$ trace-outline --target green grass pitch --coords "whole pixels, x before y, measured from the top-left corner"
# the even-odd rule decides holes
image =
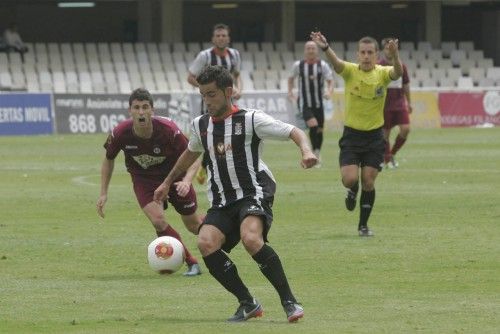
[[[224,323],[237,307],[235,299],[221,288],[203,266],[204,275],[185,279],[180,272],[167,277],[156,274],[149,269],[146,258],[146,246],[155,236],[153,229],[138,207],[120,154],[111,184],[105,219],[100,219],[95,212],[95,203],[99,193],[99,176],[105,135],[79,136],[0,137],[0,333],[414,333],[499,333],[500,327],[500,128],[487,129],[449,129],[415,130],[399,155],[400,168],[381,172],[376,184],[377,196],[370,223],[376,235],[372,238],[359,238],[356,231],[359,211],[349,212],[344,209],[344,191],[339,178],[337,141],[340,133],[330,131],[326,136],[322,155],[323,168],[307,170],[299,169],[299,153],[294,144],[268,141],[265,145],[265,159],[278,182],[270,240],[283,262],[293,290],[305,308],[305,318],[296,324],[288,324],[276,293],[240,245],[230,254],[251,291],[264,305],[264,317],[241,324]],[[187,232],[177,215],[170,208],[166,215],[201,261],[194,237]],[[200,209],[207,209],[206,192],[197,185]]]

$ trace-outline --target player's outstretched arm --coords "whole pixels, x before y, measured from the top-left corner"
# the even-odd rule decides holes
[[[311,40],[315,42],[319,48],[323,50],[329,61],[332,65],[336,73],[341,73],[343,70],[345,65],[343,60],[337,57],[337,56],[333,50],[330,46],[325,36],[320,32],[311,32],[310,36]]]
[[[200,154],[200,152],[192,152],[186,149],[179,158],[174,166],[166,178],[159,187],[155,190],[154,195],[154,201],[160,204],[168,198],[168,193],[171,186],[175,180],[179,178],[181,174],[188,170],[188,168],[192,166]]]
[[[100,217],[104,218],[104,207],[107,201],[107,196],[109,185],[112,175],[114,168],[114,160],[110,160],[105,157],[102,163],[101,170],[101,186],[100,195],[97,201],[96,206],[97,211]]]
[[[290,137],[296,144],[300,149],[302,157],[301,162],[301,166],[306,169],[312,167],[318,163],[318,159],[313,153],[307,137],[305,133],[295,126],[290,133]]]
[[[390,76],[392,80],[396,80],[400,78],[403,74],[403,69],[400,58],[399,59],[398,44],[398,39],[388,40],[388,45],[390,54],[393,60],[393,68],[390,73]]]

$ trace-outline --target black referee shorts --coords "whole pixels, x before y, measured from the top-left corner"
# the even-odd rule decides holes
[[[252,215],[261,216],[263,221],[263,237],[265,242],[268,241],[267,236],[273,220],[272,204],[275,197],[272,197],[261,200],[261,204],[260,206],[254,198],[244,198],[228,205],[228,206],[221,208],[213,207],[208,210],[203,224],[213,225],[221,231],[225,236],[225,243],[221,246],[224,251],[229,253],[240,241],[240,226],[245,217]]]
[[[361,131],[345,126],[344,129],[343,134],[339,141],[340,152],[339,159],[340,166],[353,165],[357,165],[361,167],[368,166],[381,170],[383,165],[385,148],[385,142],[382,128],[368,131]]]

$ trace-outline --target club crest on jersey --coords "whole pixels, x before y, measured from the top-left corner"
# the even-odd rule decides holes
[[[241,135],[242,133],[242,123],[238,122],[239,123],[235,123],[234,134],[237,135]]]
[[[154,147],[153,149],[153,153],[158,154],[161,152],[160,148],[158,147]]]
[[[376,88],[375,92],[375,96],[378,97],[382,97],[384,92],[384,90],[383,86],[380,86]]]
[[[223,142],[219,142],[217,145],[217,151],[219,155],[224,155],[225,153],[225,146]]]
[[[147,169],[152,166],[161,164],[166,158],[165,156],[152,156],[145,154],[141,155],[131,157],[144,169]]]

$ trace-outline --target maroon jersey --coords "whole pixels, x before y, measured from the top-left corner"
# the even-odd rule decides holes
[[[409,84],[410,82],[406,65],[403,64],[403,75],[397,80],[391,82],[387,88],[387,92],[384,109],[389,111],[400,110],[407,110],[407,103],[406,98],[404,94],[403,85]],[[384,66],[391,65],[384,59],[379,60],[379,64]]]
[[[153,127],[152,137],[148,139],[138,138],[133,131],[133,123],[131,118],[120,123],[115,127],[104,145],[107,159],[113,160],[122,149],[125,155],[125,162],[127,170],[131,175],[165,176],[169,173],[184,150],[186,149],[188,141],[174,122],[167,118],[154,116],[152,119]]]

